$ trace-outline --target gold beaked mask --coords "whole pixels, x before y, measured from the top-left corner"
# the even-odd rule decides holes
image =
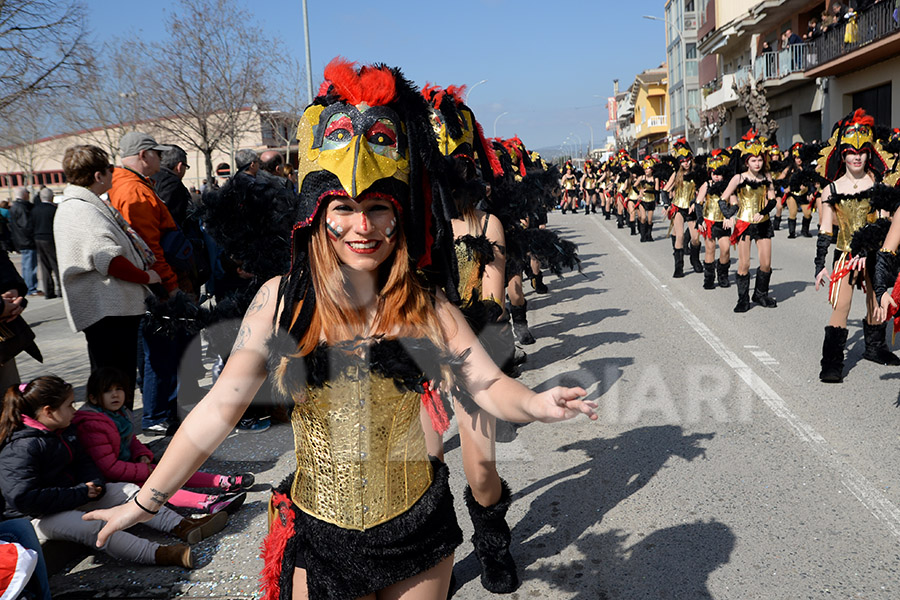
[[[306,109],[298,125],[299,169],[301,174],[324,170],[335,175],[350,198],[357,197],[381,179],[394,178],[404,183],[409,183],[409,161],[405,130],[398,115],[391,108],[384,106],[369,107],[365,102],[355,106],[340,101],[327,106],[313,105]]]
[[[839,144],[840,148],[846,145],[860,151],[866,143],[874,144],[874,135],[871,127],[867,125],[859,123],[854,123],[847,126],[843,131]]]

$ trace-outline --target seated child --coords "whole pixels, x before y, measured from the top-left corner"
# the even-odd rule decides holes
[[[39,541],[55,539],[74,541],[96,550],[97,535],[104,522],[82,520],[83,513],[96,509],[112,507],[135,500],[139,487],[133,483],[105,483],[97,467],[83,449],[71,424],[75,412],[72,386],[56,376],[43,376],[23,385],[10,387],[6,392],[0,417],[0,491],[5,502],[3,518],[30,517]],[[162,545],[124,531],[114,533],[101,550],[116,558],[146,564],[194,567],[189,545]],[[187,520],[163,505],[146,524],[156,530],[172,534],[191,545],[222,530],[229,520],[226,512]]]
[[[126,378],[123,372],[115,368],[105,367],[92,372],[87,385],[87,403],[75,413],[74,420],[79,440],[107,480],[144,484],[155,466],[152,462],[154,454],[134,436],[131,411],[125,407],[126,395]],[[168,502],[173,506],[197,509],[213,514],[223,510],[231,514],[240,507],[246,497],[246,492],[242,490],[253,485],[254,477],[250,473],[231,476],[213,474],[197,471],[187,482],[187,487],[214,488],[222,489],[222,493],[210,494],[181,490],[172,495]]]

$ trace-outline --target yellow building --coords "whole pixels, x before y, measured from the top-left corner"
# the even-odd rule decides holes
[[[635,81],[631,88],[634,115],[635,137],[637,149],[637,156],[667,151],[667,140],[669,133],[669,126],[667,94],[667,71],[665,63],[658,67],[646,70],[636,76]]]

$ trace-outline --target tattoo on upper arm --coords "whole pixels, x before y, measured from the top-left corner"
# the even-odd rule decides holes
[[[251,328],[245,323],[241,325],[236,340],[232,349],[232,353],[236,352],[244,347],[250,336],[251,332]]]
[[[268,287],[264,286],[258,292],[254,298],[246,313],[247,316],[251,315],[261,310],[268,303],[270,295],[270,291]]]
[[[170,494],[161,491],[151,487],[151,501],[156,503],[159,505],[165,504]]]

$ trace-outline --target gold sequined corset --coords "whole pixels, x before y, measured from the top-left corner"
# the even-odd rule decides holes
[[[568,179],[564,179],[563,182],[563,186],[565,190],[570,191],[574,190],[575,189],[575,185],[576,183],[574,178],[570,178]]]
[[[479,258],[479,255],[462,241],[456,240],[455,247],[459,276],[458,291],[461,301],[466,302],[471,298],[476,301],[480,300],[482,296],[481,286],[484,266]]]
[[[419,394],[399,390],[393,380],[369,371],[360,359],[339,368],[322,387],[307,386],[307,396],[296,404],[292,414],[297,470],[291,493],[294,503],[303,511],[321,520],[346,529],[365,530],[385,522],[407,511],[431,485],[433,474],[419,417],[421,400]]]
[[[748,222],[752,222],[753,216],[761,211],[765,206],[767,202],[767,197],[768,185],[760,185],[754,186],[745,181],[739,184],[736,191],[738,202],[738,211],[736,216],[737,220]],[[760,222],[768,220],[768,215],[762,215]]]
[[[654,182],[650,181],[642,181],[639,185],[642,197],[641,200],[644,202],[654,202],[656,199],[655,186]]]
[[[639,200],[641,195],[639,189],[632,184],[629,184],[627,196],[626,196],[628,200],[636,201]]]
[[[583,188],[587,190],[591,190],[594,189],[596,181],[594,177],[593,177],[587,176],[589,177],[585,177],[583,184]]]
[[[683,209],[689,209],[696,196],[696,185],[694,182],[684,180],[678,188],[675,189],[672,200],[672,204],[678,208]]]
[[[848,196],[832,195],[835,216],[835,220],[839,228],[835,246],[838,251],[849,252],[852,235],[869,223],[874,223],[877,218],[877,213],[870,204],[870,198],[854,195]]]
[[[707,192],[703,205],[703,218],[716,222],[724,221],[724,215],[719,204],[720,196],[708,193]]]

